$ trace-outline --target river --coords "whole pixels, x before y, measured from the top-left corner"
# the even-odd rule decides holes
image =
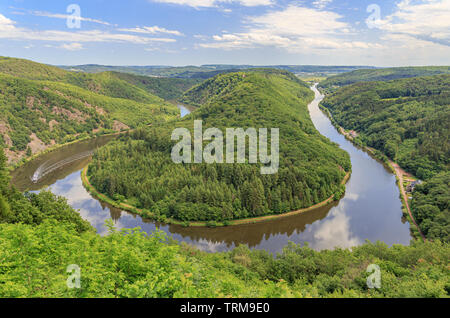
[[[350,154],[352,165],[352,175],[347,185],[346,195],[338,202],[302,214],[261,223],[218,228],[190,227],[163,224],[144,219],[137,215],[123,211],[100,202],[89,194],[82,185],[80,174],[82,169],[90,162],[89,153],[113,139],[112,135],[89,141],[77,143],[54,151],[28,163],[12,173],[12,182],[22,191],[28,190],[37,191],[48,187],[56,194],[66,197],[70,205],[79,211],[82,217],[90,222],[102,236],[107,230],[104,225],[105,220],[112,218],[118,228],[131,228],[140,227],[143,231],[150,233],[159,228],[178,241],[184,241],[210,253],[229,250],[240,244],[247,244],[252,248],[268,250],[273,253],[279,252],[291,241],[295,243],[308,243],[311,248],[318,250],[340,247],[344,248],[363,244],[367,239],[373,242],[380,240],[390,245],[395,244],[408,245],[411,239],[409,225],[402,216],[400,199],[395,177],[390,171],[364,151],[356,147],[337,131],[318,106],[323,97],[315,87],[312,88],[317,98],[308,106],[313,123],[320,133],[339,145]],[[179,104],[181,116],[188,114],[188,109]],[[38,182],[32,181],[33,175]]]

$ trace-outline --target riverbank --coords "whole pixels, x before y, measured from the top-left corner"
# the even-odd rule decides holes
[[[409,200],[403,183],[403,177],[405,173],[403,169],[396,163],[388,158],[383,153],[381,158],[377,153],[377,150],[373,148],[367,146],[357,139],[357,133],[355,139],[355,132],[348,132],[335,121],[330,111],[326,108],[319,104],[319,107],[325,114],[330,120],[334,127],[348,140],[365,151],[375,159],[383,162],[396,177],[396,184],[400,192],[400,199],[402,203],[402,209],[403,215],[409,223],[414,225],[415,227],[410,226],[411,235],[415,238],[421,237],[426,242],[426,238],[415,220],[412,214],[409,204]],[[412,179],[417,179],[413,177]]]
[[[310,207],[289,212],[280,214],[276,214],[258,217],[235,220],[231,220],[223,222],[213,222],[209,221],[205,222],[201,221],[184,222],[179,220],[168,218],[164,220],[156,220],[168,224],[173,224],[192,227],[212,227],[229,226],[259,223],[279,219],[304,213],[325,206],[334,202],[334,194],[327,199]],[[86,166],[81,173],[82,184],[89,193],[97,199],[116,208],[139,215],[142,217],[150,219],[155,219],[155,215],[150,211],[144,209],[140,209],[125,203],[118,202],[96,190],[94,186],[92,186],[87,175],[88,166]],[[350,178],[351,172],[348,172],[341,182],[341,185],[345,185]]]
[[[95,138],[119,135],[131,130],[125,130],[113,133],[108,133],[90,136],[87,136],[82,138],[76,139],[72,141],[61,144],[57,144],[47,148],[44,150],[32,155],[32,156],[26,158],[22,158],[18,163],[11,165],[7,167],[10,172],[20,168],[29,162],[39,158],[44,155],[55,151],[68,146],[74,145],[74,144],[89,140],[94,140]]]

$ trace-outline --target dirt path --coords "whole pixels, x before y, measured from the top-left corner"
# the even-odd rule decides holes
[[[426,238],[415,220],[410,209],[408,201],[408,197],[405,191],[403,184],[403,178],[404,176],[411,177],[411,175],[403,170],[398,164],[390,160],[389,161],[389,162],[392,166],[398,179],[400,191],[406,206],[409,215],[412,221],[418,230],[419,233],[424,241],[426,241]]]

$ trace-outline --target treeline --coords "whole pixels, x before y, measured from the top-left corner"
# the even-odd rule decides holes
[[[384,82],[359,83],[345,87],[326,97],[322,105],[329,109],[337,123],[346,129],[351,129],[360,133],[357,141],[381,151],[408,171],[423,180],[428,181],[423,185],[417,187],[413,195],[412,211],[423,232],[431,239],[439,238],[448,241],[450,232],[449,192],[450,134],[450,75],[437,75],[429,77],[421,77]]]
[[[426,66],[424,67],[402,67],[390,68],[368,69],[357,70],[329,77],[325,80],[319,83],[319,88],[324,91],[329,93],[334,91],[340,87],[360,82],[379,81],[386,81],[407,78],[429,76],[444,74],[450,74],[450,66]]]
[[[142,129],[126,135],[102,148],[96,152],[88,170],[90,181],[97,190],[116,200],[144,210],[143,214],[162,220],[169,218],[185,221],[208,221],[225,223],[229,220],[282,213],[311,206],[335,195],[342,195],[341,181],[350,169],[350,161],[347,153],[318,133],[310,119],[307,104],[314,97],[308,86],[287,72],[274,70],[262,70],[221,75],[188,91],[182,100],[201,106],[197,111],[180,121],[152,128]],[[171,141],[171,133],[175,127],[186,127],[192,132],[194,118],[203,120],[203,128],[214,127],[221,129],[230,128],[270,128],[280,128],[280,164],[278,173],[271,175],[261,175],[260,164],[174,164],[171,158],[171,150],[175,143]]]

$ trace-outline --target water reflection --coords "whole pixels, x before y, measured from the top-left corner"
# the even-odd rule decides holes
[[[106,144],[118,136],[109,135],[111,136],[103,136],[90,140],[80,142],[60,148],[51,152],[40,156],[34,160],[27,163],[23,166],[11,173],[12,182],[19,190],[23,191],[28,190],[28,191],[39,190],[53,184],[59,180],[63,179],[72,173],[81,170],[88,164],[91,159],[91,155],[95,149]]]
[[[191,113],[191,112],[188,108],[187,106],[180,104],[177,105],[180,110],[180,114],[181,118],[182,118]]]
[[[54,193],[66,197],[71,205],[103,235],[107,230],[104,225],[105,220],[112,218],[118,228],[132,228],[139,227],[149,234],[158,227],[177,240],[187,242],[205,251],[214,252],[229,250],[240,244],[246,244],[253,248],[268,250],[273,253],[280,252],[289,242],[300,243],[308,242],[311,247],[317,250],[339,247],[349,247],[361,244],[367,239],[371,241],[381,240],[389,244],[409,244],[410,238],[409,224],[402,222],[401,204],[399,198],[399,191],[395,183],[395,177],[386,168],[363,151],[355,147],[335,130],[328,119],[318,108],[318,104],[322,98],[315,89],[316,99],[309,107],[311,117],[316,127],[322,134],[338,144],[350,154],[353,168],[352,175],[347,185],[346,195],[337,203],[302,214],[262,223],[216,228],[199,228],[160,224],[120,210],[99,202],[90,196],[81,184],[80,171],[87,163],[88,159],[70,164],[46,176],[37,185],[30,183],[30,178],[39,166],[50,158],[43,158],[15,172],[14,183],[22,189],[40,189],[49,184]],[[64,149],[51,155],[53,163],[88,149],[74,145],[68,149]],[[108,141],[100,140],[99,144],[92,144],[86,147],[95,147]]]

